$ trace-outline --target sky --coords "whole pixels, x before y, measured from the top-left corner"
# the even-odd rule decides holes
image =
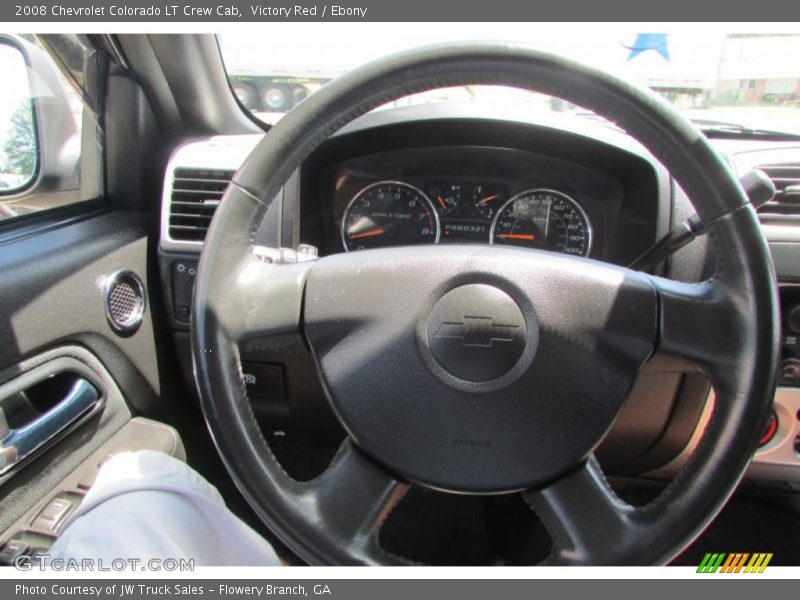
[[[640,80],[656,77],[670,78],[713,79],[716,75],[724,34],[717,32],[677,32],[668,34],[669,59],[654,51],[643,52],[630,61],[631,51],[639,34],[633,31],[620,31],[589,33],[576,33],[531,31],[524,25],[498,28],[495,24],[465,23],[441,23],[434,27],[429,24],[406,24],[401,34],[398,24],[373,23],[369,30],[360,31],[358,35],[344,35],[336,28],[318,31],[311,35],[303,35],[292,29],[270,31],[270,35],[244,34],[223,34],[220,39],[227,66],[230,70],[276,66],[289,70],[313,70],[339,73],[384,55],[422,45],[461,40],[503,40],[519,42],[609,70],[625,77]]]

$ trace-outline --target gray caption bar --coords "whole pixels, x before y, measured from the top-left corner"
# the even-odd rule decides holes
[[[158,600],[178,597],[211,600],[230,600],[235,598],[289,600],[308,598],[322,600],[407,600],[411,598],[457,598],[461,600],[484,600],[491,597],[509,600],[539,598],[646,598],[650,600],[672,600],[700,593],[732,600],[775,593],[796,591],[796,581],[769,579],[752,575],[733,577],[698,574],[697,579],[635,580],[375,580],[146,580],[54,580],[0,581],[0,597],[7,599],[78,600],[93,598],[108,600],[113,598]]]
[[[248,0],[194,0],[187,2],[171,0],[11,0],[0,5],[0,19],[13,22],[234,22],[324,21],[329,22],[382,21],[472,22],[537,21],[685,21],[792,22],[800,18],[800,4],[783,0],[761,0],[757,2],[738,0],[720,2],[689,0],[658,0],[647,2],[640,0],[568,0],[529,2],[517,0],[413,0],[392,1],[380,0],[343,0],[339,2]]]

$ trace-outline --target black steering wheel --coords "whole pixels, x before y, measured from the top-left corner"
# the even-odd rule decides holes
[[[192,322],[192,349],[205,418],[227,468],[256,512],[293,551],[311,564],[403,564],[409,561],[380,549],[378,531],[387,516],[411,484],[462,493],[521,492],[548,530],[554,545],[546,564],[659,564],[672,559],[706,526],[734,490],[751,457],[770,410],[778,356],[777,292],[770,256],[754,212],[733,173],[699,131],[656,96],[599,71],[514,44],[463,44],[428,47],[379,60],[332,81],[293,110],[266,134],[234,178],[208,232],[197,275]],[[558,96],[610,119],[647,147],[668,169],[692,200],[710,235],[718,264],[713,278],[697,284],[680,283],[588,259],[543,252],[486,246],[433,246],[362,251],[285,265],[255,247],[255,232],[285,181],[316,147],[344,125],[377,106],[412,93],[467,84],[508,85]],[[643,363],[655,352],[674,356],[707,374],[716,393],[712,414],[699,446],[669,487],[649,505],[633,507],[615,496],[592,453],[614,422]],[[310,482],[293,481],[282,469],[263,438],[248,401],[239,360],[239,343],[300,332],[313,354],[331,406],[349,435],[327,470]],[[483,343],[463,344],[463,336],[442,334],[443,327],[467,330]]]

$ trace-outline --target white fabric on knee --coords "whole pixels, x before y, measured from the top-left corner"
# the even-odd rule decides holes
[[[95,482],[78,508],[66,520],[61,534],[49,552],[51,557],[68,560],[88,558],[101,559],[107,564],[114,559],[137,559],[145,563],[150,559],[194,559],[196,566],[227,566],[278,565],[279,560],[271,546],[259,535],[227,509],[218,491],[186,464],[164,453],[147,450],[121,453],[112,457],[100,468]]]

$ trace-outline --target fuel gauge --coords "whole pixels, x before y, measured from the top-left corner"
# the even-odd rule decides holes
[[[496,184],[484,184],[475,184],[472,189],[472,199],[474,208],[479,214],[487,219],[491,219],[494,215],[497,208],[503,205],[507,195],[504,186]]]

